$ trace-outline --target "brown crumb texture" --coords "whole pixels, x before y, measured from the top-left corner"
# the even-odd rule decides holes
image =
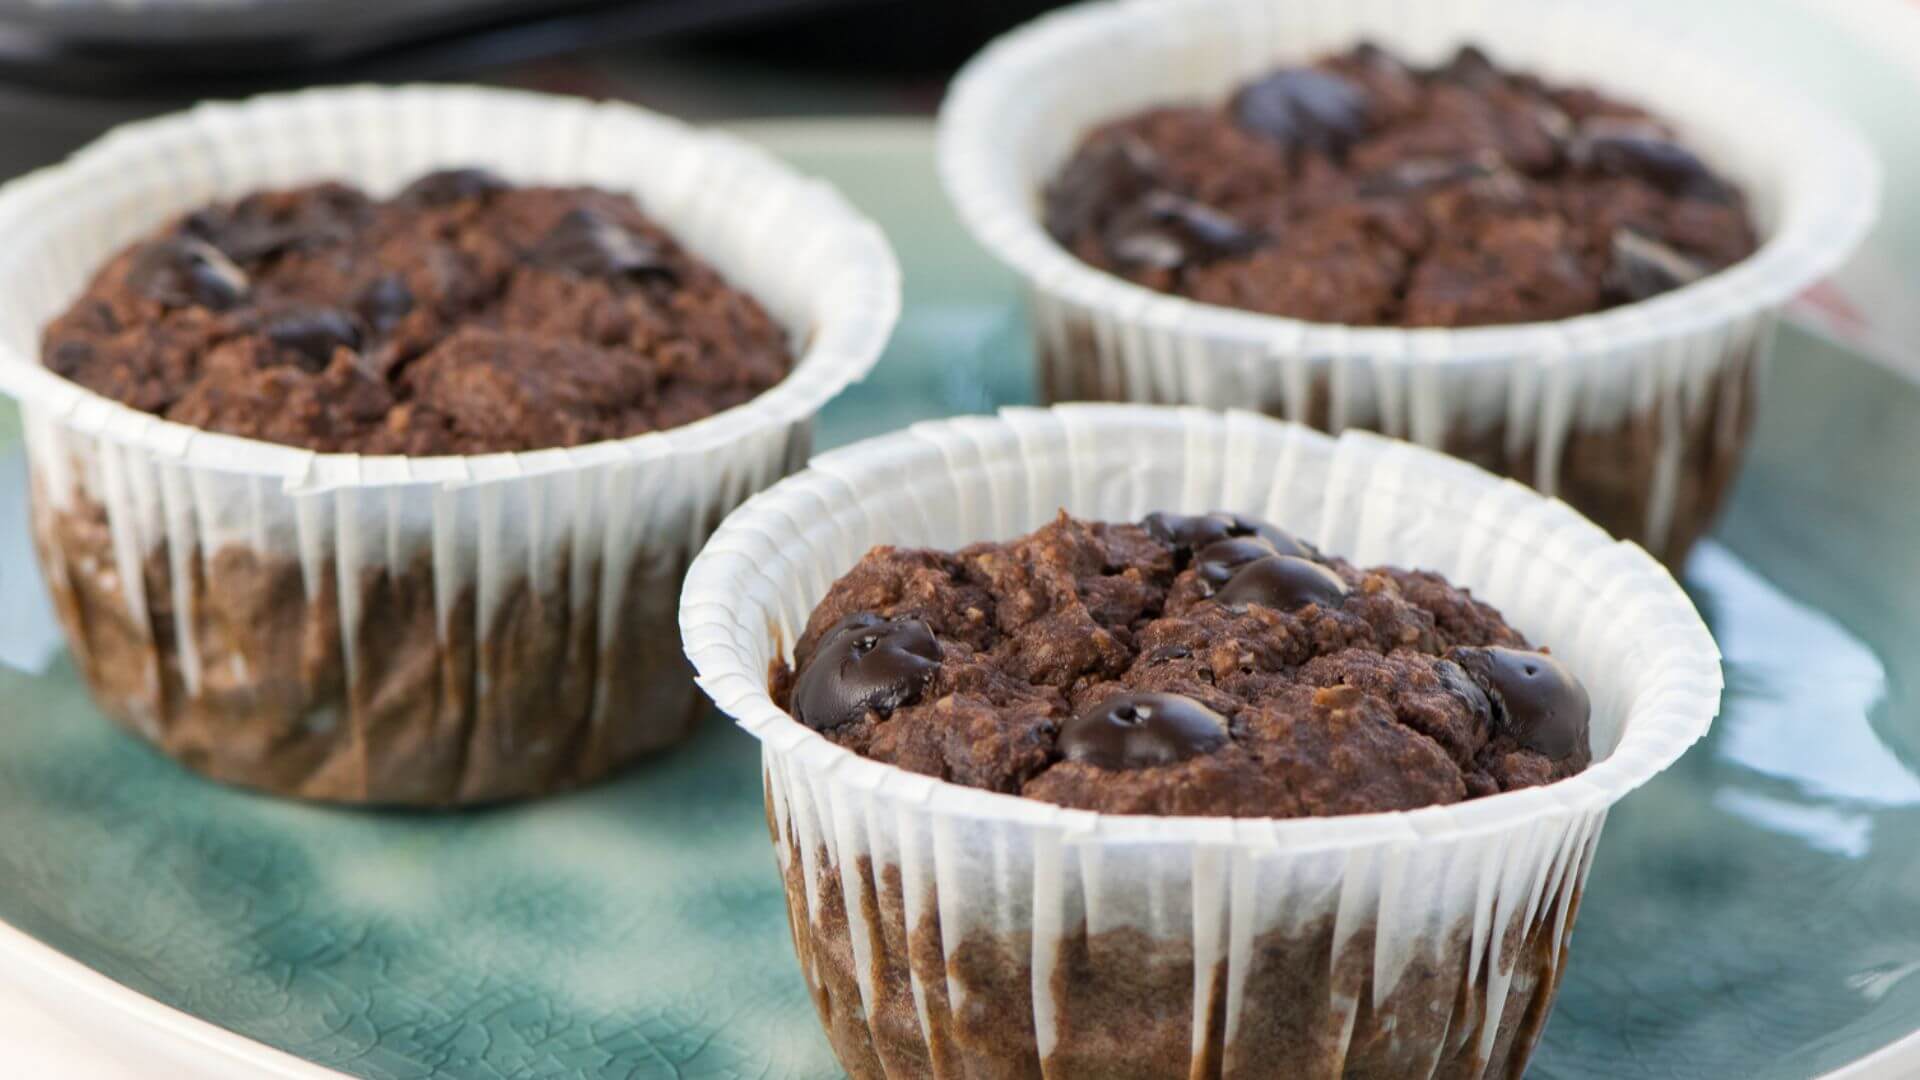
[[[1492,607],[1429,571],[1357,567],[1244,518],[1238,528],[1263,532],[1200,549],[1146,525],[1087,522],[1064,514],[1028,536],[951,553],[876,547],[828,591],[798,642],[794,668],[773,674],[775,699],[830,739],[866,757],[959,784],[1104,812],[1196,816],[1316,816],[1412,809],[1551,782],[1581,771],[1589,761],[1585,690],[1579,691],[1577,725],[1554,738],[1527,728],[1524,701],[1490,692],[1479,654],[1489,647],[1543,659]],[[875,697],[824,724],[805,709],[893,662],[884,633],[870,654],[846,651],[848,621],[862,626],[930,628],[937,663],[908,658],[884,704]],[[1113,703],[1165,699],[1196,711],[1198,727],[1176,736],[1165,759],[1115,760],[1140,751],[1137,743],[1102,743],[1085,725]],[[1320,592],[1302,603],[1248,594],[1276,546],[1311,556],[1276,560]],[[807,684],[816,657],[824,673]]]
[[[195,427],[325,452],[420,455],[469,454],[572,446],[679,426],[743,403],[781,380],[793,364],[785,333],[761,306],[684,248],[627,197],[588,188],[512,187],[484,173],[461,170],[425,176],[396,197],[382,202],[336,182],[262,193],[188,214],[115,256],[43,335],[44,362],[52,371],[124,404]]]
[[[1252,79],[1216,105],[1166,104],[1114,119],[1089,131],[1046,190],[1046,225],[1058,241],[1084,261],[1150,288],[1213,304],[1330,324],[1453,327],[1559,320],[1655,296],[1746,258],[1758,243],[1744,194],[1685,146],[1658,116],[1589,88],[1551,84],[1529,73],[1504,69],[1471,45],[1438,67],[1420,68],[1370,44]]]

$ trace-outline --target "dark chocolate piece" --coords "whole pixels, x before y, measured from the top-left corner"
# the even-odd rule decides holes
[[[361,339],[359,329],[347,314],[333,309],[320,308],[293,311],[278,316],[265,327],[266,336],[277,346],[297,353],[301,359],[301,366],[311,371],[324,370],[337,348],[358,349]]]
[[[509,186],[506,181],[488,170],[477,168],[456,168],[437,171],[421,176],[401,191],[399,200],[427,206],[445,206],[468,200],[479,199],[506,190]]]
[[[1103,239],[1111,256],[1121,264],[1159,269],[1176,269],[1185,265],[1211,262],[1249,252],[1263,244],[1263,234],[1248,228],[1230,216],[1195,201],[1164,192],[1152,192],[1116,215],[1104,230]]]
[[[1131,205],[1161,185],[1160,168],[1155,154],[1137,139],[1123,136],[1092,143],[1075,154],[1045,192],[1045,223],[1048,232],[1063,243],[1071,243],[1074,237],[1095,227],[1099,222],[1119,208]]]
[[[1111,770],[1130,770],[1169,765],[1218,750],[1229,741],[1226,719],[1193,698],[1168,693],[1132,692],[1110,696],[1062,724],[1057,745],[1065,759]]]
[[[414,298],[404,279],[397,275],[385,275],[376,279],[361,292],[355,303],[359,314],[376,332],[384,333],[402,320],[413,308]]]
[[[1182,560],[1216,542],[1232,538],[1256,536],[1267,542],[1275,553],[1310,558],[1317,554],[1315,549],[1275,526],[1248,516],[1224,511],[1216,511],[1197,515],[1187,515],[1159,512],[1151,513],[1140,523],[1153,537],[1173,546]]]
[[[531,253],[529,261],[544,267],[589,276],[640,278],[651,277],[673,279],[673,271],[660,247],[589,208],[579,207],[567,212]]]
[[[1193,566],[1198,577],[1208,585],[1210,590],[1217,590],[1228,582],[1240,568],[1259,559],[1277,554],[1274,545],[1263,537],[1256,535],[1228,538],[1211,543],[1196,554]]]
[[[1594,125],[1577,135],[1573,152],[1578,164],[1590,171],[1606,175],[1633,177],[1644,181],[1673,196],[1696,198],[1724,204],[1731,198],[1730,188],[1691,151],[1670,140],[1663,133],[1646,125],[1620,126]]]
[[[249,286],[248,277],[230,258],[204,240],[183,235],[150,243],[137,255],[128,272],[128,285],[149,297],[171,306],[197,305],[220,311],[233,307],[246,297]]]
[[[1337,608],[1349,591],[1345,581],[1330,569],[1308,559],[1287,555],[1274,555],[1251,562],[1240,568],[1214,597],[1222,604],[1235,610],[1255,604],[1289,612],[1314,603],[1325,608]]]
[[[1590,699],[1584,687],[1568,668],[1549,654],[1497,646],[1454,648],[1449,654],[1485,691],[1493,708],[1496,731],[1513,739],[1517,744],[1555,759],[1567,756],[1587,740],[1590,720]]]
[[[193,212],[182,221],[182,233],[204,240],[238,263],[245,263],[272,257],[298,246],[303,240],[302,230],[292,224],[265,219],[256,215],[242,217],[238,213],[222,214],[207,210]]]
[[[941,650],[928,624],[918,619],[891,620],[869,613],[859,613],[843,619],[820,638],[811,659],[795,680],[792,702],[795,718],[817,730],[829,730],[850,723],[870,711],[884,716],[917,700],[941,665]]]
[[[1365,89],[1336,74],[1313,68],[1285,68],[1243,87],[1234,97],[1230,107],[1235,121],[1242,127],[1272,139],[1289,148],[1302,148],[1338,156],[1367,133],[1369,101]]]

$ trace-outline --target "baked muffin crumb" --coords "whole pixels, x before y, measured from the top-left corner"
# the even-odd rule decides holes
[[[1493,609],[1433,573],[1389,567],[1357,568],[1265,523],[1232,514],[1153,515],[1139,524],[1088,522],[1062,514],[1041,530],[1009,542],[976,544],[953,553],[877,547],[835,584],[814,612],[795,651],[795,667],[773,672],[775,699],[799,720],[862,756],[965,785],[1103,812],[1170,815],[1300,817],[1415,809],[1546,783],[1573,775],[1589,765],[1587,693],[1562,664],[1532,646]]]

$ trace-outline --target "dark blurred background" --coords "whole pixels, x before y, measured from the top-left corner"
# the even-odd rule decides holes
[[[822,114],[931,113],[953,68],[990,37],[1052,5],[1044,0],[275,0],[0,0],[0,175],[10,176],[56,160],[115,124],[211,98],[229,98],[296,86],[361,81],[470,81],[629,100],[697,121]]]

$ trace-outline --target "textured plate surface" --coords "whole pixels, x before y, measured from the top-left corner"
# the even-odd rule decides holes
[[[285,804],[201,783],[112,728],[88,703],[58,647],[25,541],[15,418],[0,406],[0,823],[0,919],[153,999],[350,1075],[385,1079],[526,1077],[829,1077],[837,1074],[794,962],[762,811],[752,742],[716,719],[694,745],[591,792],[459,817],[375,815]],[[1559,1079],[1803,1078],[1843,1065],[1920,1027],[1920,864],[1911,857],[1920,829],[1920,505],[1920,387],[1792,331],[1783,339],[1755,452],[1728,519],[1686,574],[1727,655],[1730,686],[1724,716],[1707,742],[1611,815],[1573,945],[1573,967],[1532,1076]],[[842,443],[921,418],[1027,399],[1029,352],[1015,286],[958,232],[934,184],[922,126],[781,127],[770,140],[803,168],[830,177],[891,232],[907,270],[907,311],[897,341],[871,381],[837,401],[821,419],[822,445]]]

